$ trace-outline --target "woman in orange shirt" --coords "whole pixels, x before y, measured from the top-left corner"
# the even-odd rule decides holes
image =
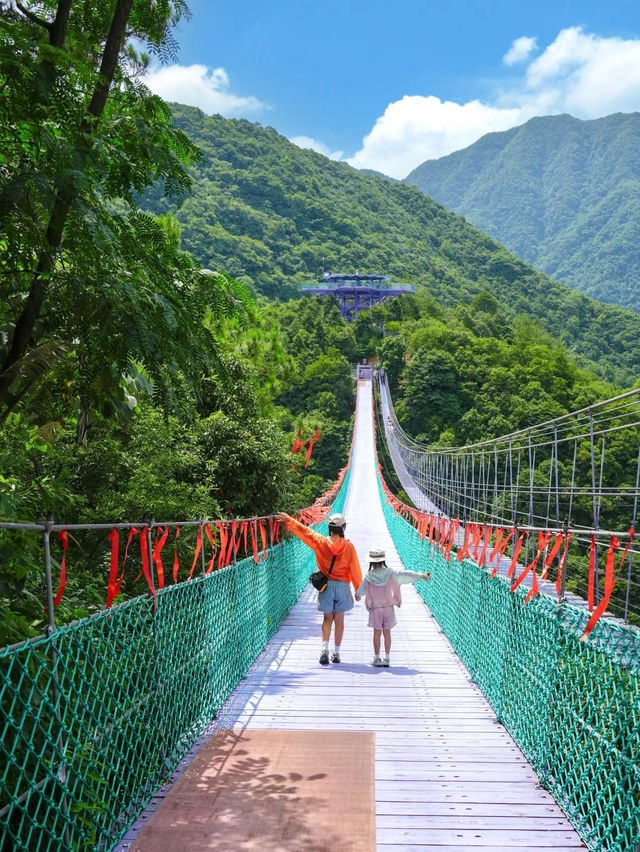
[[[328,649],[332,626],[335,625],[334,634],[334,649],[331,655],[331,662],[340,663],[340,648],[344,631],[344,613],[353,608],[354,602],[350,587],[351,583],[355,591],[361,585],[362,577],[358,558],[353,544],[343,536],[347,522],[342,514],[334,513],[328,517],[329,535],[325,536],[306,526],[285,513],[277,513],[276,518],[314,551],[318,569],[328,577],[327,587],[318,594],[318,610],[323,613],[322,634],[323,646],[319,662],[323,665],[329,664],[329,653]],[[356,600],[360,601],[360,596],[356,595]]]

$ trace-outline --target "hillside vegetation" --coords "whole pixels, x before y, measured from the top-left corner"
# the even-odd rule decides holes
[[[463,216],[518,255],[556,279],[595,298],[640,311],[640,113],[614,115],[585,122],[566,115],[535,118],[518,128],[486,135],[466,149],[419,165],[405,180]]]
[[[413,187],[364,174],[311,151],[298,148],[275,131],[247,121],[208,117],[196,108],[173,105],[174,121],[203,152],[202,161],[192,168],[193,192],[176,212],[182,227],[182,245],[205,266],[223,269],[256,292],[283,299],[295,295],[297,283],[318,277],[322,267],[336,271],[382,271],[425,287],[441,306],[447,307],[487,290],[497,299],[508,318],[524,312],[540,320],[542,326],[584,358],[597,363],[602,375],[623,385],[632,382],[640,365],[640,317],[594,301],[551,280],[508,252],[503,247]],[[177,209],[157,185],[142,201],[156,215]]]

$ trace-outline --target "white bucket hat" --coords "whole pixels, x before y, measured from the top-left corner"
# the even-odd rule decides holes
[[[369,562],[384,562],[386,557],[384,549],[379,548],[374,548],[369,551]]]
[[[335,526],[342,527],[346,527],[346,520],[344,516],[340,513],[332,513],[328,518],[328,523]]]

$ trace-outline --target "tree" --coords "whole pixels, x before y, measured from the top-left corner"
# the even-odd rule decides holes
[[[405,350],[405,342],[401,337],[397,336],[383,338],[379,348],[380,364],[386,371],[390,387],[393,391],[397,388],[400,375],[404,366]]]
[[[131,48],[131,38],[144,42],[162,58],[176,55],[171,29],[187,11],[185,0],[89,0],[83,1],[0,3],[0,84],[3,94],[0,107],[0,227],[6,241],[0,264],[0,325],[5,343],[0,348],[0,412],[6,416],[50,371],[52,364],[69,359],[83,408],[116,394],[131,356],[145,364],[157,382],[163,380],[160,365],[168,363],[195,375],[200,367],[192,355],[214,341],[202,326],[208,308],[233,314],[243,293],[222,276],[202,276],[196,263],[180,249],[173,226],[136,210],[133,193],[160,179],[169,194],[182,194],[190,187],[186,168],[198,158],[197,148],[171,122],[170,109],[141,83],[140,74],[149,58]]]
[[[403,383],[407,429],[413,434],[425,434],[430,442],[435,442],[441,431],[448,427],[455,428],[462,412],[460,383],[455,358],[446,352],[429,352],[419,351],[407,366],[404,376]]]

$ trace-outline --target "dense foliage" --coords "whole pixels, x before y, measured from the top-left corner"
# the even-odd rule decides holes
[[[94,410],[88,441],[78,442],[77,430],[80,413],[36,412],[12,413],[4,423],[0,447],[0,520],[29,521],[51,512],[58,522],[88,523],[128,521],[242,517],[270,514],[282,508],[291,511],[309,504],[328,487],[345,462],[350,439],[354,396],[350,365],[344,354],[353,348],[353,330],[341,318],[335,306],[302,302],[251,309],[243,320],[224,320],[215,328],[219,366],[202,379],[197,396],[184,376],[176,376],[170,397],[146,394],[127,418],[106,417]],[[5,533],[0,536],[0,644],[40,629],[44,624],[42,550],[39,538],[33,534]],[[68,588],[57,616],[63,621],[104,605],[108,564],[108,543],[105,532],[73,534]],[[318,428],[321,432],[306,469],[304,457],[290,455],[294,433],[306,441]],[[177,545],[182,565],[188,564],[194,552],[195,532],[185,528]],[[123,594],[140,594],[144,589],[144,580],[135,583],[140,557],[137,549],[130,572],[126,573]],[[304,346],[300,346],[300,329],[304,329]],[[333,342],[327,346],[327,327]]]
[[[405,431],[424,443],[452,448],[503,435],[559,417],[615,395],[618,389],[575,364],[566,349],[526,315],[509,323],[490,294],[481,294],[469,304],[446,310],[420,305],[420,299],[404,298],[399,319],[390,318],[391,307],[382,311],[381,322],[393,333],[377,343],[382,366],[386,369],[398,417]],[[540,523],[549,518],[550,504],[547,495],[551,471],[556,470],[560,487],[569,490],[572,482],[579,483],[571,509],[571,522],[587,529],[594,527],[594,505],[590,491],[594,471],[588,432],[574,444],[570,441],[560,443],[557,468],[552,461],[552,444],[538,446],[532,474],[525,455],[518,460],[520,511],[525,518],[531,511]],[[595,458],[606,497],[598,505],[599,528],[624,531],[635,525],[633,493],[636,485],[640,431],[629,427],[630,416],[623,407],[613,408],[603,426],[612,430],[605,439],[596,439]],[[589,537],[574,537],[569,556],[567,588],[586,598],[589,557]],[[626,570],[617,583],[610,610],[624,616],[626,593],[633,623],[640,624],[640,586],[635,578],[627,591]],[[411,501],[401,492],[384,445],[380,447],[384,476],[405,502]],[[531,476],[539,495],[528,505]],[[504,515],[490,498],[486,512]]]
[[[245,285],[224,273],[205,269],[181,244],[180,225],[170,214],[158,217],[137,207],[134,195],[160,179],[167,192],[181,195],[190,188],[187,167],[200,157],[197,148],[172,121],[168,106],[146,89],[140,76],[148,58],[131,47],[132,37],[164,58],[175,55],[171,29],[186,11],[184,0],[48,2],[0,3],[0,226],[3,234],[0,266],[0,521],[27,522],[48,514],[69,523],[244,517],[307,505],[329,484],[345,461],[354,396],[349,364],[342,352],[345,323],[333,314],[333,349],[316,322],[322,311],[301,319],[308,333],[301,363],[295,342],[282,337],[276,308],[268,312],[257,309]],[[44,623],[43,558],[40,538],[33,533],[3,532],[0,538],[0,643],[39,631]],[[69,582],[58,616],[62,621],[104,605],[108,550],[106,534],[77,532],[71,540]],[[292,470],[291,443],[296,430],[306,440],[318,427],[322,433],[306,469]],[[182,559],[193,553],[194,537],[186,530],[177,545]],[[134,568],[125,578],[124,594],[141,593]],[[59,568],[59,548],[54,548],[54,568]]]
[[[382,366],[386,368],[400,421],[409,433],[424,443],[457,446],[510,432],[554,418],[615,394],[615,387],[576,365],[565,348],[549,335],[538,323],[523,314],[510,323],[490,294],[480,294],[469,304],[445,310],[432,307],[418,315],[390,323],[395,335],[383,339],[379,347]]]
[[[640,296],[640,113],[620,114],[585,122],[566,115],[535,118],[519,127],[504,132],[488,134],[469,147],[445,157],[423,163],[405,179],[505,245],[510,250],[554,278],[593,297],[639,311]]]
[[[218,116],[208,117],[195,108],[173,105],[175,123],[203,150],[202,161],[191,169],[193,193],[176,213],[183,227],[184,247],[210,268],[222,268],[255,291],[284,299],[294,294],[297,282],[317,280],[323,267],[337,271],[381,271],[423,287],[445,308],[488,290],[498,301],[507,318],[523,312],[540,320],[543,326],[572,350],[595,363],[603,376],[624,385],[633,380],[640,365],[640,318],[633,313],[596,302],[544,276],[413,187],[360,172],[308,150],[300,149],[274,131],[243,120],[226,120]],[[143,199],[147,208],[158,214],[176,210],[159,185]]]

